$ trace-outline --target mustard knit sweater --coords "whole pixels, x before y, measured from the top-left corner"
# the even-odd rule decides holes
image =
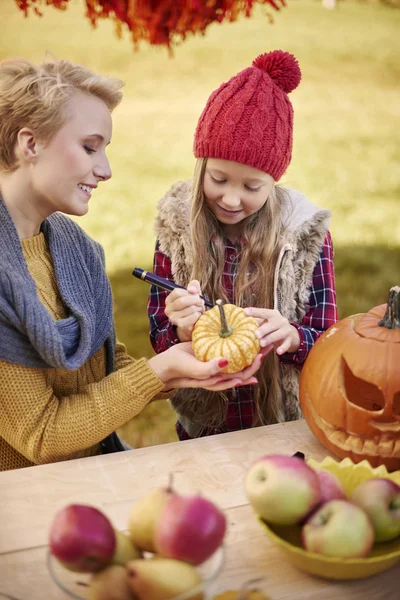
[[[103,347],[78,369],[73,371],[59,368],[36,369],[0,361],[0,470],[5,470],[93,455],[100,453],[100,442],[115,430],[135,416],[156,396],[164,397],[160,392],[164,385],[149,366],[146,359],[134,360],[127,353],[123,344],[117,343],[115,355],[115,372],[105,377],[105,351]],[[51,257],[43,233],[33,238],[22,240],[22,247],[29,271],[36,283],[39,298],[56,320],[66,318],[66,311],[59,293]]]

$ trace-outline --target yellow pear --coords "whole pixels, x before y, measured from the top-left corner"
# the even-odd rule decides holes
[[[136,559],[142,558],[142,554],[134,544],[129,535],[115,529],[116,539],[116,547],[111,563],[117,565],[125,566],[129,562]]]
[[[170,486],[153,490],[132,507],[129,517],[129,522],[128,526],[129,530],[130,538],[137,548],[144,551],[155,552],[154,541],[154,534],[157,523],[164,508],[170,499],[175,493]]]
[[[126,568],[116,565],[112,565],[93,575],[89,588],[88,600],[137,600],[129,587]]]
[[[133,561],[127,565],[128,583],[132,592],[138,600],[172,600],[182,593],[193,591],[202,583],[202,579],[194,567],[188,563],[181,561],[160,557],[155,557],[143,560],[137,560]],[[196,592],[190,598],[190,600],[203,600],[204,596],[202,592]]]

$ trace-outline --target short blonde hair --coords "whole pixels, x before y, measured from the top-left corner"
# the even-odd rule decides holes
[[[57,133],[68,117],[63,108],[77,90],[101,98],[111,113],[122,99],[121,89],[123,82],[118,79],[97,75],[87,68],[64,60],[45,62],[37,66],[24,59],[6,59],[0,63],[0,171],[11,172],[17,168],[17,162],[14,151],[18,133],[23,127],[31,127],[41,140],[48,141]]]

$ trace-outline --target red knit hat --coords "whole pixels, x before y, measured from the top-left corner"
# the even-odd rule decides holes
[[[259,55],[249,67],[240,72],[212,93],[200,118],[195,132],[194,153],[196,158],[203,157],[230,160],[257,168],[271,175],[275,181],[279,180],[286,170],[290,162],[292,153],[293,110],[288,94],[297,87],[301,79],[301,73],[297,60],[292,54],[279,50]]]

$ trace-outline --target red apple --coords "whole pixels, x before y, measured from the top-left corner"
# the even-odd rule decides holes
[[[313,552],[329,556],[345,558],[364,557],[368,556],[374,543],[375,537],[373,526],[367,514],[358,506],[347,500],[333,500],[326,503],[313,513],[302,528],[302,544],[305,549]]]
[[[323,469],[317,469],[316,472],[318,477],[320,481],[321,491],[320,505],[321,505],[331,500],[340,499],[347,500],[346,494],[342,485],[338,478],[331,472],[327,470]]]
[[[325,503],[335,499],[342,499],[346,501],[347,497],[343,487],[339,480],[334,474],[327,470],[323,469],[317,469],[315,470],[320,482],[321,492],[320,501],[305,517],[301,522],[302,524],[309,519],[309,517]]]
[[[62,509],[55,515],[49,531],[49,545],[51,553],[68,569],[80,572],[96,572],[103,568],[111,562],[116,548],[116,534],[110,521],[103,513],[96,508],[88,505],[71,504]]]
[[[226,530],[226,518],[223,512],[212,502],[200,496],[182,496],[175,493],[168,501],[162,511],[155,528],[154,539],[155,551],[165,557],[184,561],[195,565],[199,565],[210,557],[222,543]]]
[[[363,482],[357,486],[349,498],[364,510],[369,517],[373,525],[377,542],[390,541],[400,536],[400,486],[391,480],[383,478],[372,478]]]
[[[291,525],[299,522],[315,508],[320,500],[321,494],[320,483],[317,473],[300,458],[295,456],[277,455],[267,455],[254,462],[247,472],[244,485],[246,494],[255,512],[267,522],[284,525]]]

